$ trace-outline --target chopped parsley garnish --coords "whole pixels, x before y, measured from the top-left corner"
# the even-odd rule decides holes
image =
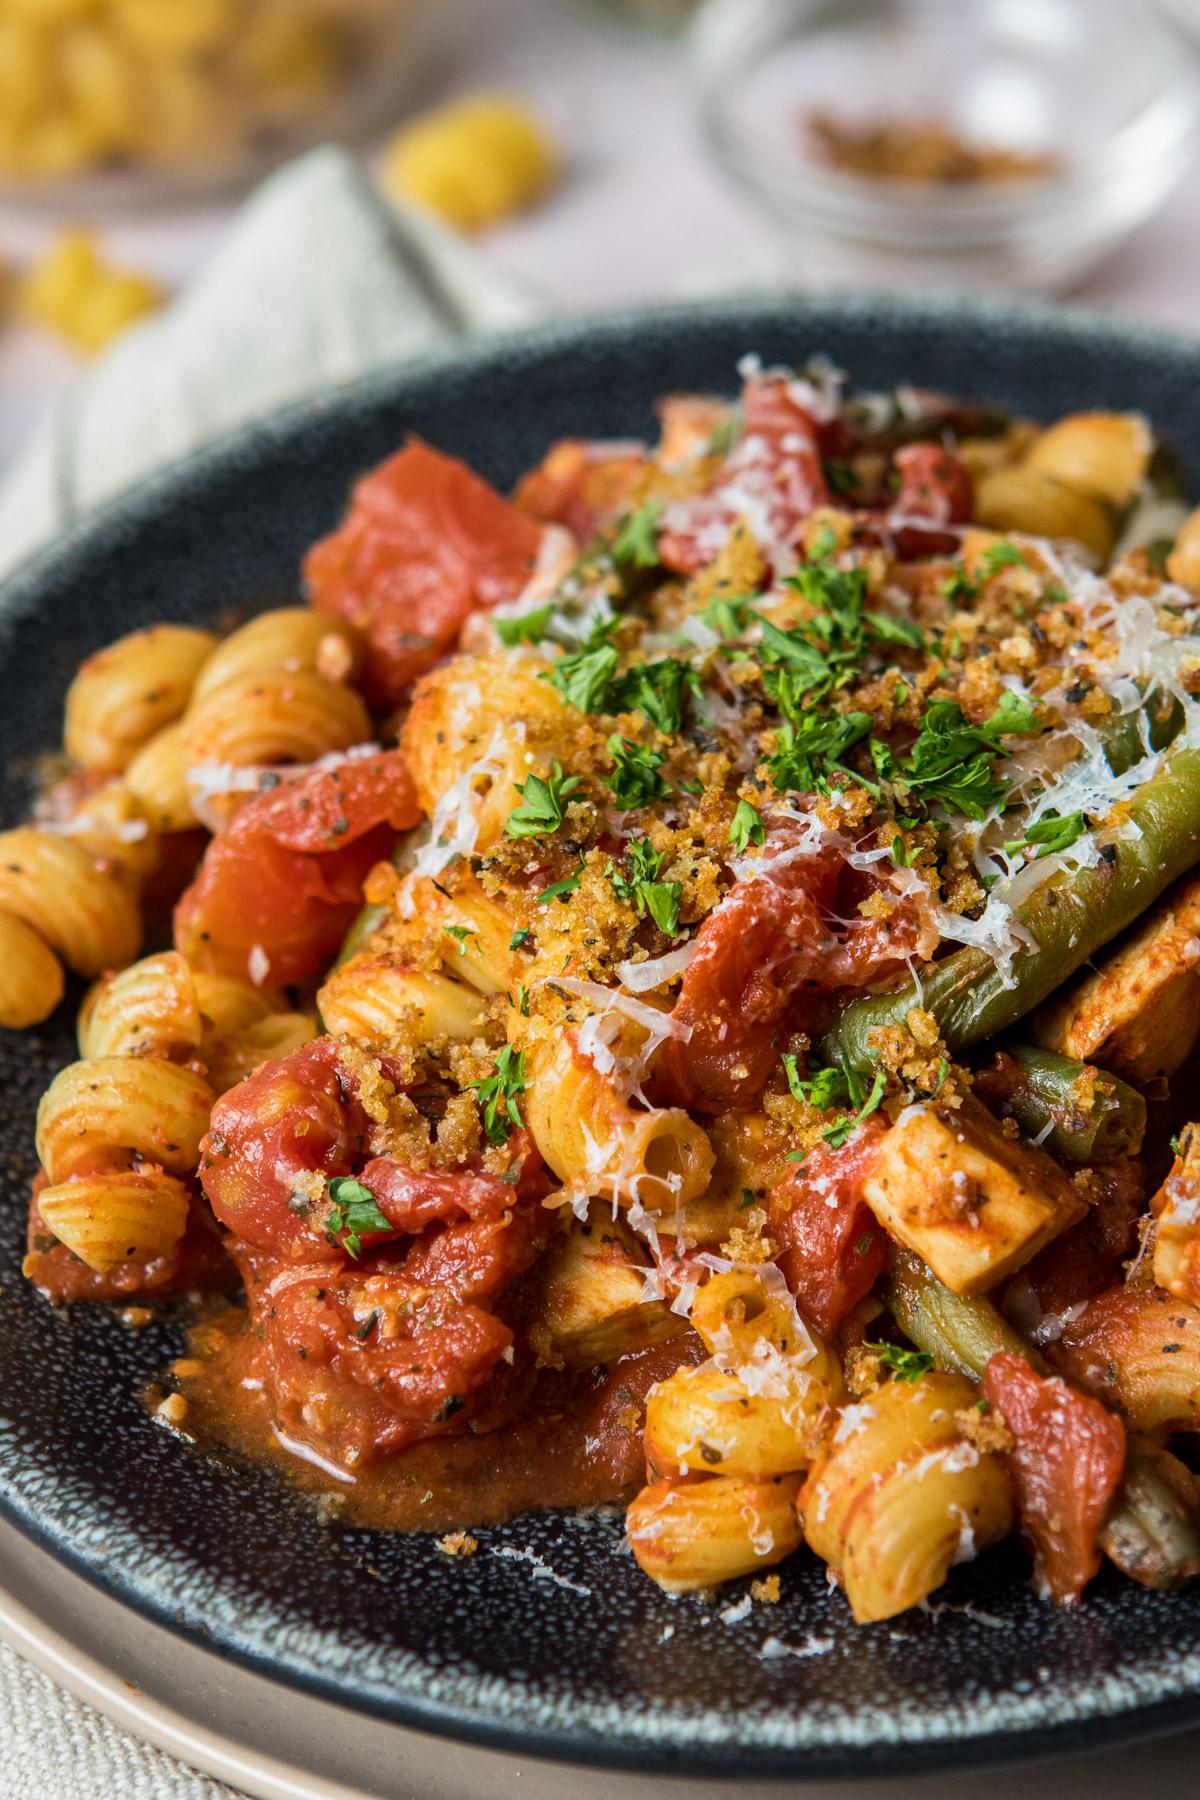
[[[607,747],[614,763],[612,774],[601,778],[612,791],[618,808],[625,810],[647,805],[668,797],[671,791],[668,784],[658,772],[665,759],[662,754],[634,743],[614,733],[607,739]]]
[[[702,683],[696,671],[677,658],[669,657],[657,662],[635,664],[613,685],[612,703],[606,710],[641,712],[665,735],[675,734],[681,730],[688,695],[702,693]]]
[[[862,486],[862,479],[852,463],[842,458],[826,458],[824,465],[825,472],[830,488],[837,493],[852,495],[860,491]]]
[[[1004,567],[1028,566],[1025,554],[1011,541],[1004,540],[987,549],[979,559],[979,565],[986,579]]]
[[[796,1056],[785,1053],[781,1058],[790,1090],[794,1098],[821,1111],[851,1107],[856,1109],[852,1115],[846,1112],[821,1131],[821,1138],[832,1148],[841,1148],[860,1123],[878,1109],[887,1085],[882,1071],[876,1071],[869,1093],[865,1085],[865,1075],[844,1059],[835,1065],[811,1068],[807,1078],[800,1078]]]
[[[513,932],[510,939],[509,948],[510,952],[514,952],[522,948],[528,941],[532,934],[529,927],[520,927]]]
[[[729,828],[728,841],[739,854],[744,854],[751,843],[761,847],[765,837],[765,827],[762,819],[756,808],[743,798],[739,802]]]
[[[634,905],[640,917],[649,915],[664,934],[677,935],[682,882],[663,882],[658,879],[666,859],[666,852],[656,852],[648,839],[630,842],[626,847],[624,869],[610,863],[608,874],[617,897]]]
[[[599,712],[609,710],[607,703],[619,662],[618,651],[608,642],[576,652],[560,655],[549,670],[540,677],[551,683],[567,703],[584,712]]]
[[[1024,553],[1012,542],[1005,540],[992,546],[977,559],[976,572],[973,576],[961,561],[955,563],[950,574],[942,584],[942,594],[951,599],[976,599],[987,581],[1003,567],[1028,566]]]
[[[764,689],[789,719],[805,704],[827,698],[862,669],[867,648],[874,643],[892,643],[915,649],[923,648],[924,638],[920,629],[909,621],[866,610],[867,572],[863,567],[841,568],[830,560],[816,560],[800,567],[786,584],[800,593],[813,609],[808,617],[784,631],[760,614],[754,614],[762,630],[761,654],[766,665]]]
[[[489,1144],[495,1146],[507,1142],[513,1128],[520,1128],[523,1123],[515,1097],[526,1089],[524,1053],[507,1044],[496,1056],[494,1075],[472,1084],[481,1108],[485,1133]]]
[[[514,784],[524,803],[508,815],[504,827],[506,835],[517,838],[550,835],[560,828],[564,820],[564,803],[582,784],[579,776],[564,777],[561,765],[554,760],[547,780],[531,773],[523,783]]]
[[[871,748],[877,775],[901,789],[909,802],[938,803],[977,822],[984,820],[992,806],[1004,800],[1009,784],[995,774],[993,765],[1003,736],[1027,734],[1038,729],[1037,713],[1031,703],[1008,689],[993,714],[981,726],[970,725],[957,702],[951,700],[932,702],[922,716],[919,733],[907,756],[897,759],[883,743],[872,739]]]
[[[530,997],[528,988],[518,980],[515,985],[515,998],[510,994],[509,999],[510,1006],[515,1006],[522,1017],[530,1017]]]
[[[393,1228],[388,1218],[379,1208],[374,1195],[362,1182],[350,1177],[335,1177],[328,1181],[331,1209],[322,1222],[328,1242],[343,1250],[356,1261],[362,1252],[361,1234],[381,1231],[391,1232]]]
[[[1035,849],[1034,861],[1065,850],[1075,843],[1088,829],[1084,814],[1078,811],[1067,815],[1048,814],[1028,829],[1023,837],[1004,844],[1005,853],[1011,857],[1028,848]]]
[[[654,663],[636,663],[618,677],[618,652],[609,641],[596,641],[607,626],[593,633],[588,646],[580,651],[560,656],[542,677],[554,686],[566,702],[587,713],[641,712],[660,730],[668,735],[680,731],[688,695],[704,691],[698,673],[678,658],[670,657]]]
[[[612,558],[615,563],[641,569],[652,569],[659,565],[658,538],[658,527],[662,509],[662,500],[652,499],[626,519],[611,547]]]
[[[447,925],[443,927],[444,932],[454,938],[458,944],[460,956],[465,956],[468,939],[475,939],[478,943],[478,934],[471,928],[461,925]]]
[[[578,889],[584,865],[582,858],[576,869],[571,876],[544,889],[535,896],[537,903],[544,904],[554,900],[563,900]]]
[[[797,791],[805,793],[827,791],[830,772],[843,767],[842,760],[848,751],[868,734],[871,716],[864,712],[837,713],[831,710],[814,707],[799,710],[779,728],[774,751],[767,759],[767,767],[773,784],[779,792]]]
[[[925,1352],[906,1348],[887,1342],[864,1342],[863,1348],[872,1354],[890,1370],[899,1382],[914,1383],[934,1368],[933,1356]]]
[[[512,648],[522,643],[537,644],[546,637],[549,623],[556,609],[556,603],[552,601],[517,616],[493,619],[499,640],[505,647]]]
[[[735,640],[743,634],[753,615],[755,596],[735,596],[714,597],[696,616],[724,641]]]

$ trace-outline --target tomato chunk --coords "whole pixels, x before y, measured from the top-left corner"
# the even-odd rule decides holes
[[[286,1258],[346,1262],[346,1254],[330,1238],[324,1221],[333,1203],[318,1204],[311,1192],[314,1175],[327,1180],[350,1175],[368,1153],[371,1122],[358,1097],[357,1085],[343,1068],[336,1039],[322,1037],[279,1061],[266,1063],[215,1103],[209,1132],[201,1142],[200,1181],[215,1214],[238,1238]]]
[[[645,476],[647,464],[645,450],[631,447],[609,455],[602,446],[582,440],[563,440],[553,446],[541,463],[523,477],[514,496],[514,505],[535,519],[565,526],[582,543],[628,508]]]
[[[1022,1356],[999,1352],[991,1357],[984,1375],[984,1394],[1001,1416],[1015,1440],[1008,1458],[1014,1481],[1022,1533],[1034,1556],[1036,1585],[1041,1593],[1063,1604],[1074,1604],[1100,1567],[1101,1555],[1098,1539],[1124,1472],[1125,1436],[1122,1424],[1102,1405],[1056,1377],[1040,1377]]]
[[[460,462],[415,439],[357,483],[344,524],[309,550],[303,570],[314,606],[355,626],[365,641],[364,692],[376,710],[397,705],[417,678],[453,648],[470,614],[516,597],[530,577],[541,538],[541,528]]]
[[[665,568],[688,575],[714,560],[739,519],[748,519],[763,553],[769,556],[772,544],[792,545],[804,520],[830,499],[822,461],[820,427],[805,399],[803,386],[783,376],[753,376],[743,387],[744,432],[720,470],[714,485],[705,494],[667,506],[658,549]]]
[[[971,474],[961,457],[937,443],[920,442],[897,449],[892,462],[900,483],[890,516],[897,553],[904,558],[952,553],[958,545],[957,532],[935,529],[940,526],[965,524],[973,517],[974,495]]]
[[[483,1391],[513,1340],[510,1328],[483,1307],[463,1301],[449,1289],[430,1290],[413,1284],[400,1265],[339,1272],[320,1265],[283,1265],[243,1252],[237,1257],[243,1268],[252,1329],[261,1336],[258,1363],[277,1430],[289,1441],[315,1445],[322,1453],[347,1466],[382,1460],[425,1438],[465,1429],[476,1397]]]
[[[673,1015],[691,1034],[670,1039],[659,1052],[655,1064],[655,1089],[675,1103],[709,1113],[749,1105],[761,1090],[778,1059],[782,1027],[804,1023],[803,999],[891,980],[913,955],[928,956],[937,942],[925,913],[910,897],[899,900],[885,917],[863,917],[857,906],[877,885],[874,875],[852,869],[837,845],[809,852],[798,845],[788,858],[786,838],[776,835],[768,842],[768,873],[739,881],[699,929],[696,951],[684,975]]]
[[[348,760],[253,798],[211,841],[197,876],[185,892],[175,912],[175,944],[196,967],[285,986],[319,973],[336,953],[361,903],[362,885],[371,868],[390,853],[397,832],[411,828],[421,817],[412,780],[398,751]]]
[[[818,1145],[788,1178],[773,1190],[767,1202],[769,1235],[780,1247],[776,1260],[803,1316],[825,1337],[834,1334],[887,1268],[889,1239],[862,1199],[862,1184],[868,1176],[884,1129],[875,1117],[866,1119],[843,1146]]]

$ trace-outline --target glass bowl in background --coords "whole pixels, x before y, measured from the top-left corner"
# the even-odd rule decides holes
[[[92,215],[111,209],[197,198],[247,186],[275,164],[320,139],[359,140],[393,123],[446,41],[454,0],[36,0],[0,0],[0,200]]]
[[[704,135],[722,167],[781,229],[788,277],[804,283],[1050,291],[1072,283],[1158,209],[1190,168],[1197,152],[1200,94],[1196,57],[1155,0],[705,0],[689,44]],[[830,163],[808,125],[822,114],[852,135],[880,126],[936,126],[969,144],[1033,159],[1025,178],[937,181],[859,173]]]

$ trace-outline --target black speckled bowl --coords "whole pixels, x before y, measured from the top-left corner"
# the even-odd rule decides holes
[[[938,1606],[886,1625],[857,1629],[818,1565],[801,1555],[783,1570],[783,1603],[747,1611],[662,1598],[622,1552],[619,1521],[547,1516],[481,1532],[477,1556],[450,1560],[428,1542],[324,1526],[269,1473],[217,1467],[152,1424],[136,1394],[183,1346],[169,1325],[131,1332],[102,1310],[54,1313],[19,1277],[36,1096],[57,1065],[74,1055],[66,1013],[40,1032],[0,1042],[0,1076],[8,1096],[0,1127],[0,1507],[18,1526],[131,1606],[278,1678],[403,1722],[522,1751],[619,1765],[725,1775],[868,1775],[1093,1746],[1200,1721],[1200,1604],[1194,1594],[1149,1594],[1105,1572],[1076,1613],[1049,1610],[1029,1594],[1023,1555],[1011,1545],[956,1573]],[[653,397],[676,388],[731,389],[742,352],[788,362],[824,350],[868,385],[912,381],[1011,403],[1041,416],[1090,405],[1143,408],[1177,444],[1194,480],[1200,473],[1200,347],[1050,311],[833,299],[809,303],[720,305],[563,326],[390,374],[256,428],[168,473],[79,529],[10,584],[0,603],[2,815],[20,817],[33,752],[58,743],[63,692],[79,659],[120,632],[158,618],[208,620],[250,595],[266,604],[290,593],[302,550],[336,519],[352,478],[415,429],[506,485],[558,435],[622,436],[649,430]]]

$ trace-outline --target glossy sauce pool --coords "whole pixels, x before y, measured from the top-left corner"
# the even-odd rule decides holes
[[[645,1393],[682,1363],[701,1360],[704,1352],[692,1335],[623,1357],[608,1367],[574,1374],[543,1370],[523,1411],[495,1429],[430,1439],[374,1465],[343,1471],[308,1446],[283,1441],[273,1427],[267,1395],[256,1369],[256,1341],[245,1329],[246,1309],[229,1305],[209,1315],[194,1329],[192,1354],[177,1366],[178,1387],[189,1402],[184,1428],[204,1449],[268,1463],[304,1493],[339,1497],[338,1518],[377,1530],[442,1531],[503,1522],[527,1511],[589,1507],[628,1500],[645,1479],[642,1434]]]

